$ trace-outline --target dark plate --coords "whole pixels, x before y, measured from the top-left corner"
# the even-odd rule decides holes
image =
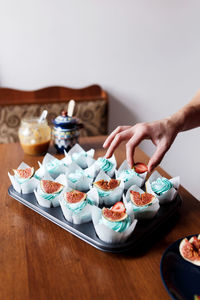
[[[150,220],[138,221],[135,229],[133,233],[125,243],[119,244],[109,244],[102,241],[98,238],[95,232],[92,222],[87,223],[79,225],[75,225],[65,220],[60,207],[52,208],[44,208],[38,204],[34,194],[20,194],[14,190],[11,185],[8,190],[9,195],[23,204],[27,206],[59,226],[88,243],[94,247],[100,250],[108,252],[117,253],[127,251],[134,248],[138,247],[139,244],[151,235],[170,219],[174,214],[180,206],[182,201],[179,195],[177,196],[175,200],[168,204],[162,205],[154,218]]]
[[[182,239],[181,238],[168,247],[162,256],[160,268],[161,275],[164,285],[172,299],[181,300],[194,300],[194,295],[200,295],[200,267],[193,264],[183,259],[179,252],[179,245]],[[189,239],[191,236],[186,237]]]

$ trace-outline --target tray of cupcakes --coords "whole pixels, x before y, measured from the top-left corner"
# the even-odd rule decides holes
[[[95,161],[94,156],[95,150],[86,151],[77,143],[69,152],[65,152],[64,158],[60,159],[56,158],[47,152],[42,162],[38,162],[39,166],[37,170],[23,162],[19,166],[17,169],[13,169],[13,174],[8,173],[11,183],[8,192],[10,196],[27,206],[64,229],[98,249],[104,251],[116,253],[130,250],[136,247],[168,220],[177,210],[181,204],[181,200],[178,190],[180,184],[180,180],[179,176],[171,179],[164,178],[156,170],[146,181],[147,171],[147,166],[142,163],[136,163],[132,170],[125,160],[117,170],[117,164],[114,154],[109,160],[104,157],[100,157]]]

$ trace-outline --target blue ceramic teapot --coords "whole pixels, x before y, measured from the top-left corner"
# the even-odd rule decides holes
[[[69,151],[73,145],[74,145],[79,142],[78,141],[80,133],[80,129],[83,128],[83,124],[79,123],[79,121],[77,118],[71,117],[67,115],[67,111],[63,110],[60,116],[56,117],[53,121],[54,127],[53,126],[52,136],[54,143],[54,145],[59,153],[64,153],[64,150]]]

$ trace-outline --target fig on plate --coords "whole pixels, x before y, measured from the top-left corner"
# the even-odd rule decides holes
[[[87,195],[86,193],[81,192],[77,190],[72,190],[72,191],[64,193],[64,198],[66,201],[67,202],[72,204],[75,203],[81,202],[85,200]]]
[[[130,198],[133,204],[137,206],[145,206],[151,204],[152,202],[155,198],[155,196],[149,193],[144,193],[140,195],[140,193],[132,190],[130,192]]]
[[[41,180],[40,183],[41,188],[44,193],[51,194],[55,194],[61,192],[64,186],[61,184],[60,183],[49,180]]]
[[[112,179],[110,181],[102,180],[100,180],[96,182],[94,182],[94,186],[95,186],[100,189],[106,191],[108,191],[113,190],[119,186],[121,181],[120,180]]]
[[[29,179],[33,176],[34,172],[34,168],[32,167],[28,167],[30,168],[22,169],[13,169],[14,174],[19,178],[24,179]]]
[[[116,222],[122,221],[128,217],[126,216],[128,216],[124,210],[123,212],[117,211],[110,209],[104,207],[102,210],[102,213],[103,217],[109,221]]]
[[[198,266],[200,266],[200,236],[196,237],[196,236],[193,237],[189,239],[191,240],[189,240],[186,238],[183,239],[180,244],[179,249],[181,256],[186,260]]]

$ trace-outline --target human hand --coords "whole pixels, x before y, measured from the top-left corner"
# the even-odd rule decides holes
[[[111,157],[113,153],[118,146],[122,141],[128,140],[126,147],[126,157],[129,164],[132,169],[134,162],[134,155],[135,147],[138,146],[141,141],[145,139],[150,139],[156,147],[156,151],[150,159],[148,165],[148,171],[151,172],[161,161],[168,150],[172,144],[175,138],[178,133],[178,129],[176,125],[170,118],[166,118],[161,120],[148,123],[139,123],[133,126],[120,126],[115,129],[108,137],[104,143],[103,147],[108,149],[106,153],[106,158]]]

